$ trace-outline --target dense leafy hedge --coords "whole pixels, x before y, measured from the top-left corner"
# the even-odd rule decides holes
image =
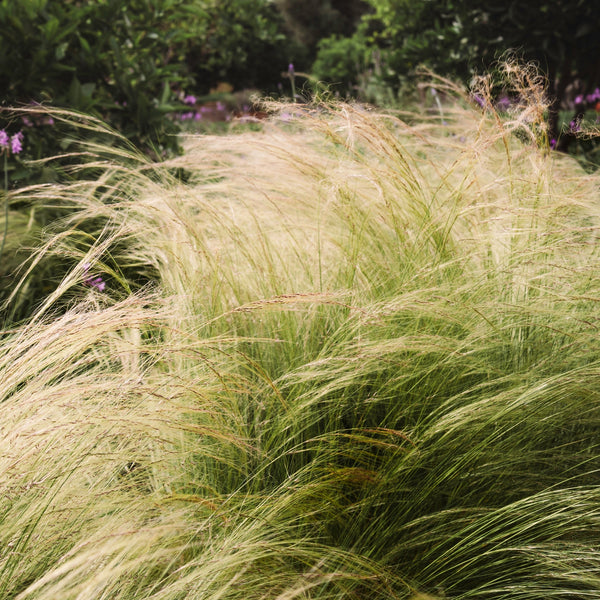
[[[331,35],[346,37],[351,36],[360,21],[361,17],[371,9],[364,0],[274,0],[276,6],[284,20],[287,31],[300,45],[300,49],[308,59],[314,60],[318,44],[321,39]]]
[[[204,0],[203,5],[205,25],[200,38],[190,44],[186,56],[187,66],[194,79],[195,90],[206,94],[220,82],[228,82],[237,89],[256,88],[269,92],[275,91],[288,64],[302,53],[299,43],[292,40],[287,34],[282,16],[273,3],[268,0]]]
[[[352,52],[366,57],[367,67],[359,61],[338,61],[337,56],[347,53],[349,40],[330,38],[322,40],[314,74],[323,79],[340,82],[353,81],[356,86],[368,68],[386,85],[398,89],[409,74],[423,63],[439,74],[457,77],[468,83],[474,73],[488,71],[510,49],[524,59],[535,61],[548,79],[551,102],[549,115],[551,138],[559,133],[559,108],[568,109],[572,113],[566,120],[580,119],[585,111],[596,108],[595,90],[600,84],[600,38],[597,34],[598,11],[596,3],[583,0],[549,0],[533,3],[510,0],[506,2],[482,3],[478,0],[429,0],[425,2],[410,0],[365,0],[373,10],[364,16],[352,40]],[[566,130],[558,144],[566,147],[573,138]],[[578,96],[585,101],[576,103]]]
[[[193,17],[197,5],[188,5],[180,0],[135,0],[125,3],[115,0],[88,2],[34,0],[14,2],[4,0],[0,6],[0,21],[3,25],[3,35],[0,42],[0,87],[4,104],[11,107],[45,105],[65,107],[102,117],[138,145],[158,151],[176,148],[175,139],[168,136],[176,131],[164,115],[173,109],[171,86],[183,86],[191,77],[181,65],[191,37],[200,33],[203,20]],[[67,150],[64,135],[38,126],[48,122],[30,115],[22,122],[27,128],[27,151],[31,158],[39,158],[56,149],[57,137],[63,141],[61,150]]]
[[[31,111],[18,117],[6,111],[0,116],[0,129],[11,135],[24,130],[24,158],[35,159],[70,151],[74,132],[44,115],[44,106],[65,107],[101,118],[150,155],[156,158],[177,151],[177,124],[167,115],[184,107],[179,101],[187,90],[204,93],[221,80],[240,85],[273,85],[290,60],[282,18],[269,0],[78,0],[51,1],[47,0],[1,0],[0,5],[0,99],[4,107],[24,107]],[[32,179],[32,171],[9,166],[11,182],[17,183],[25,177]],[[37,172],[37,180],[57,175]]]

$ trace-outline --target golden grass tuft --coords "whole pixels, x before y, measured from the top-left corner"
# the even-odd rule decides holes
[[[444,116],[382,113],[359,105],[270,106],[273,116],[260,131],[186,138],[184,155],[157,166],[120,149],[97,180],[24,189],[11,200],[71,207],[23,268],[24,276],[4,308],[19,301],[50,256],[60,271],[55,285],[24,323],[8,323],[0,341],[0,595],[8,600],[351,598],[591,598],[598,593],[598,427],[600,423],[598,320],[598,177],[540,146],[538,82],[520,75],[532,91],[522,113],[509,120],[471,107],[466,96],[446,82]],[[85,284],[91,271],[106,281],[104,292]],[[173,169],[186,170],[186,184],[171,175]]]

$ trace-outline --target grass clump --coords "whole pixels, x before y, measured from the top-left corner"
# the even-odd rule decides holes
[[[67,599],[318,598],[485,599],[593,598],[599,596],[600,493],[598,433],[600,423],[598,317],[598,178],[530,143],[536,136],[513,135],[528,119],[505,121],[473,109],[458,95],[443,117],[412,121],[350,105],[285,107],[259,132],[187,138],[185,155],[156,168],[143,161],[107,164],[97,183],[25,190],[20,202],[70,198],[74,209],[30,262],[24,286],[47,256],[68,266],[63,277],[25,322],[7,324],[0,346],[1,512],[0,589],[4,598]],[[191,174],[186,185],[169,177],[173,168]],[[89,284],[91,271],[107,284],[103,291]]]

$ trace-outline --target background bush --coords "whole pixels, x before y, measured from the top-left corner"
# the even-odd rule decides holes
[[[203,23],[194,5],[188,6],[178,0],[136,0],[124,4],[115,0],[102,0],[98,2],[51,2],[40,0],[33,2],[3,2],[0,6],[0,20],[3,24],[3,35],[0,45],[0,82],[5,106],[15,107],[39,104],[64,107],[101,117],[118,129],[135,144],[158,153],[176,148],[176,139],[169,136],[177,131],[165,115],[173,109],[171,86],[188,84],[190,77],[181,63],[190,38],[200,33]],[[29,158],[41,158],[58,150],[65,151],[69,147],[64,132],[49,131],[47,127],[38,127],[45,122],[30,116],[22,123],[27,126],[27,154]]]
[[[177,100],[190,88],[205,93],[220,81],[231,81],[237,86],[258,85],[273,89],[289,61],[282,19],[272,3],[262,0],[213,0],[189,2],[185,0],[132,0],[124,3],[116,0],[50,2],[46,0],[0,2],[0,22],[3,34],[0,40],[0,83],[2,106],[39,108],[39,115],[30,113],[1,121],[0,126],[12,134],[24,127],[26,135],[24,158],[37,159],[72,150],[73,130],[65,127],[53,128],[44,111],[45,106],[64,107],[101,118],[153,158],[178,151],[177,126],[168,115],[182,106]],[[11,169],[11,182],[34,177],[30,170]],[[37,180],[47,180],[57,174],[39,171],[34,174]]]
[[[277,90],[277,85],[281,80],[281,73],[286,70],[290,61],[295,60],[295,55],[301,54],[300,44],[287,36],[282,16],[273,3],[265,0],[212,0],[203,3],[206,22],[202,38],[191,44],[186,55],[187,66],[194,79],[194,86],[197,91],[205,94],[222,82],[226,82],[236,89],[257,88],[271,93]]]
[[[559,109],[570,110],[566,123],[596,108],[600,94],[593,95],[600,82],[599,42],[593,26],[597,17],[593,4],[579,0],[548,0],[531,6],[514,0],[484,6],[473,0],[434,0],[420,3],[410,0],[327,0],[322,2],[291,0],[133,0],[123,3],[115,0],[50,2],[46,0],[0,1],[0,81],[3,106],[27,105],[32,102],[67,107],[103,118],[153,157],[177,150],[177,126],[167,117],[184,93],[206,94],[225,81],[234,88],[253,87],[270,94],[276,91],[289,62],[294,62],[297,71],[312,71],[317,78],[337,84],[337,89],[380,102],[395,95],[419,65],[424,64],[436,72],[468,81],[474,73],[489,69],[507,49],[515,49],[526,59],[536,60],[548,78],[552,102],[549,114],[551,136],[559,137]],[[39,158],[70,149],[69,132],[49,130],[47,120],[30,118],[25,122],[0,123],[12,133],[28,124],[25,158]],[[566,150],[574,138],[568,129],[557,143]],[[32,174],[14,169],[10,176],[13,181]],[[48,170],[37,179],[49,179]]]
[[[597,7],[582,0],[548,0],[536,3],[523,3],[515,0],[483,4],[474,0],[432,0],[424,3],[408,0],[366,0],[373,12],[364,14],[352,38],[354,47],[361,47],[364,55],[372,57],[370,67],[384,85],[398,91],[421,64],[438,73],[457,78],[468,84],[474,74],[491,70],[507,51],[514,51],[522,59],[536,62],[548,81],[548,91],[551,101],[548,114],[550,138],[557,138],[559,148],[566,149],[576,140],[570,127],[561,131],[560,110],[567,111],[562,120],[568,125],[573,119],[580,121],[586,111],[593,111],[600,100],[600,51],[600,39],[596,34],[598,18]],[[344,51],[348,41],[331,39],[322,43],[314,66],[320,78],[338,81],[353,79],[355,86],[361,81],[354,63],[333,63],[330,58]],[[340,73],[338,67],[343,67],[346,72]]]
[[[319,41],[331,35],[345,37],[351,36],[360,21],[362,15],[371,9],[363,0],[275,0],[276,5],[282,16],[287,30],[292,37],[300,46],[299,50],[298,63],[303,68],[302,59],[312,60],[315,58]]]

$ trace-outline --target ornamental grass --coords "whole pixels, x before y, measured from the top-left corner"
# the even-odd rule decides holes
[[[185,155],[156,166],[130,149],[87,148],[99,158],[80,169],[97,177],[24,189],[9,196],[12,206],[61,206],[62,212],[21,268],[5,307],[5,324],[0,343],[0,598],[17,600],[454,599],[580,600],[600,597],[600,342],[598,338],[600,179],[547,148],[534,105],[508,117],[470,105],[466,96],[439,81],[436,88],[445,94],[444,123],[437,114],[391,114],[352,104],[269,105],[273,116],[260,130],[185,139]],[[34,307],[26,302],[27,289],[46,276],[52,287]]]

